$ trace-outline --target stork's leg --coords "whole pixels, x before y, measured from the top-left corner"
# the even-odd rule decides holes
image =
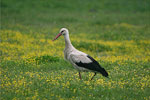
[[[81,76],[80,72],[79,71],[79,75],[80,81],[82,79]]]
[[[92,81],[94,77],[96,74],[97,73],[95,73],[91,79]]]

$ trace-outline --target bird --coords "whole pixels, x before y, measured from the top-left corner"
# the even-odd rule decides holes
[[[95,75],[96,76],[97,73],[99,73],[103,75],[103,76],[108,78],[108,73],[94,58],[87,54],[83,52],[76,49],[71,43],[69,36],[69,32],[67,28],[61,28],[59,34],[51,41],[54,41],[58,38],[63,35],[64,37],[65,42],[64,55],[64,59],[70,62],[73,66],[79,73],[79,78],[82,79],[81,74],[81,72],[88,72],[86,71],[94,72],[94,74],[91,79],[92,81]]]

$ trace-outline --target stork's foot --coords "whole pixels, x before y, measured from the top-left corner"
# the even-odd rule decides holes
[[[96,72],[91,79],[92,81],[95,75],[96,77]]]
[[[82,78],[80,72],[79,73],[79,77],[81,81]]]

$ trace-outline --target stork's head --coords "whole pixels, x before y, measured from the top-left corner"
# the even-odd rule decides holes
[[[53,40],[54,41],[55,40],[62,35],[64,35],[68,34],[68,29],[66,28],[61,28],[61,29],[59,33]]]

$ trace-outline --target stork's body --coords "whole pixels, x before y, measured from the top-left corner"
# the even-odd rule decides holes
[[[67,60],[73,65],[73,67],[79,71],[79,76],[81,80],[81,76],[80,72],[83,71],[91,71],[95,73],[91,80],[92,80],[94,76],[95,76],[97,72],[102,74],[103,76],[108,77],[108,73],[105,70],[105,69],[100,66],[99,63],[90,56],[89,55],[78,50],[74,48],[72,44],[71,43],[69,36],[69,33],[67,29],[66,28],[62,28],[60,31],[60,32],[56,37],[54,40],[56,40],[59,36],[64,35],[65,42],[64,57]]]

